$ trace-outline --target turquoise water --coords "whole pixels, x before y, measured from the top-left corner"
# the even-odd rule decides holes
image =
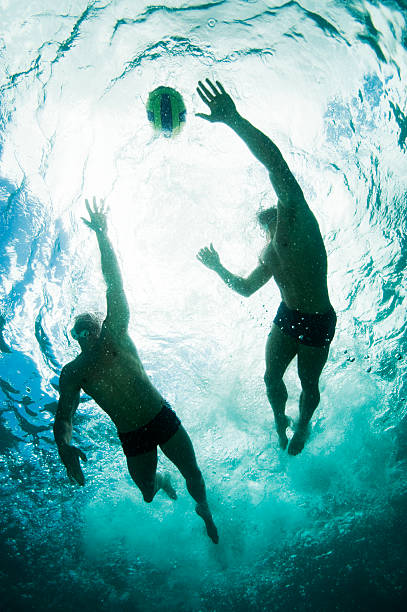
[[[0,351],[2,529],[0,578],[2,606],[6,610],[74,610],[79,609],[145,611],[369,610],[402,609],[406,594],[407,427],[406,414],[406,135],[407,4],[403,0],[345,2],[171,1],[151,6],[141,1],[33,1],[24,4],[0,1],[0,271]],[[330,295],[338,316],[337,333],[321,380],[322,400],[314,419],[311,440],[302,454],[294,459],[279,451],[263,382],[265,339],[280,296],[271,283],[247,300],[230,291],[194,258],[199,249],[213,241],[227,267],[242,275],[252,271],[265,240],[254,218],[258,208],[275,202],[266,172],[228,128],[203,122],[193,114],[205,110],[194,88],[205,77],[219,79],[233,95],[240,112],[277,141],[319,221],[328,251]],[[148,506],[130,480],[113,424],[85,395],[76,415],[74,440],[87,452],[86,487],[80,489],[68,483],[51,435],[60,369],[78,350],[68,335],[74,315],[87,309],[103,310],[105,300],[96,242],[82,222],[85,197],[105,197],[110,205],[111,237],[119,256],[132,313],[131,332],[151,379],[175,408],[193,440],[221,538],[218,547],[208,541],[179,474],[173,473],[180,498],[175,503],[160,495]],[[188,120],[177,139],[154,138],[144,110],[149,92],[161,85],[177,88],[185,100]],[[289,393],[288,414],[295,416],[300,389],[293,364],[285,375]]]

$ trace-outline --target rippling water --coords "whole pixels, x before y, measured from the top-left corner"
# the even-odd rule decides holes
[[[263,2],[255,0],[175,1],[152,5],[140,1],[35,1],[20,3],[0,1],[0,242],[0,353],[2,528],[1,590],[4,610],[175,610],[400,610],[406,595],[406,304],[406,1]],[[278,452],[272,417],[263,385],[264,343],[279,297],[271,283],[247,301],[231,293],[194,259],[198,249],[212,241],[232,270],[245,274],[255,266],[264,240],[255,221],[256,211],[274,200],[265,171],[225,126],[208,124],[194,116],[203,106],[195,91],[198,78],[217,77],[232,94],[242,114],[277,141],[319,220],[328,250],[330,293],[339,317],[337,334],[321,381],[322,395],[309,445],[297,459]],[[78,490],[67,481],[53,442],[52,429],[60,367],[77,353],[67,334],[75,312],[104,306],[104,290],[96,242],[81,221],[85,198],[94,194],[109,201],[112,239],[119,255],[132,312],[131,331],[154,383],[175,407],[195,443],[222,540],[217,548],[206,539],[181,480],[174,474],[180,497],[175,504],[160,496],[148,507],[131,483],[113,426],[90,399],[84,396],[75,419],[75,439],[87,453],[86,488]],[[177,139],[154,138],[144,110],[149,92],[161,85],[173,86],[184,96],[188,119]],[[286,375],[290,393],[288,412],[295,416],[299,388],[294,365]]]

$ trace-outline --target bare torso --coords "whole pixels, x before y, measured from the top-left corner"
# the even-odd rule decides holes
[[[316,218],[305,202],[297,206],[295,211],[288,210],[278,203],[277,225],[274,237],[264,250],[261,258],[264,264],[270,267],[281,294],[282,299],[290,309],[295,309],[309,313],[326,313],[330,307],[327,283],[327,257],[325,248]]]
[[[150,381],[142,365],[135,346],[126,332],[119,339],[111,337],[109,333],[102,329],[102,333],[94,349],[88,354],[82,353],[73,361],[66,366],[72,380],[91,397],[110,417],[120,432],[132,431],[146,424],[161,410],[163,403],[163,398]]]

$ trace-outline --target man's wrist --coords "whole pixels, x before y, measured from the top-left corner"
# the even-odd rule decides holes
[[[235,129],[243,119],[240,115],[237,110],[235,112],[230,114],[224,121],[225,125],[226,124],[233,129]]]
[[[103,228],[99,228],[95,229],[96,236],[102,238],[107,238],[107,227]]]
[[[70,444],[65,441],[56,441],[57,446],[58,450],[60,450],[70,446]]]

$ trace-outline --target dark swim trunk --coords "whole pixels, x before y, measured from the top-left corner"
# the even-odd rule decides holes
[[[296,339],[301,344],[317,347],[327,347],[334,337],[337,317],[332,305],[326,313],[320,314],[316,314],[304,313],[298,310],[290,310],[285,303],[281,302],[274,320],[274,322],[282,332]]]
[[[167,402],[165,402],[160,412],[150,421],[145,425],[133,431],[127,432],[118,432],[124,453],[127,457],[131,457],[148,452],[154,449],[159,445],[166,443],[176,432],[181,424],[180,420]]]

